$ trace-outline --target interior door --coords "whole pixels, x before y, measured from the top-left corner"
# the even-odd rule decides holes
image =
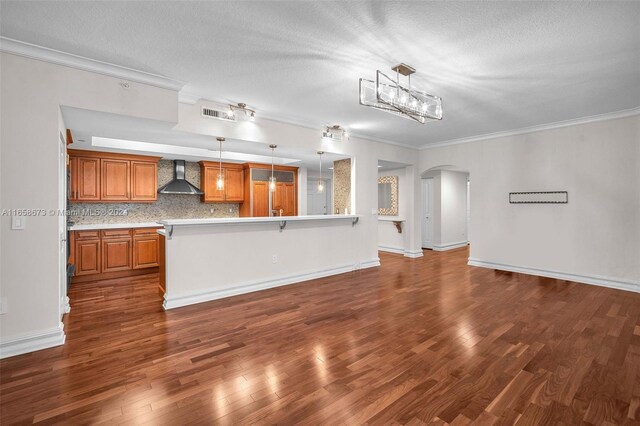
[[[425,179],[422,179],[422,248],[433,248],[433,221],[432,217],[433,213],[433,178],[429,178]]]
[[[307,188],[307,214],[312,215],[327,215],[327,193],[328,189],[325,182],[325,193],[317,193],[317,180],[309,180]]]

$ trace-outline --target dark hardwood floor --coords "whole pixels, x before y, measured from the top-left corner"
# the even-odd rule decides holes
[[[72,312],[65,318],[66,345],[0,361],[1,425],[38,422],[73,424],[103,423],[120,424],[379,424],[553,424],[640,424],[640,294],[466,266],[467,248],[444,253],[428,252],[419,260],[381,253],[384,266],[163,312],[155,275],[73,286],[71,293]]]

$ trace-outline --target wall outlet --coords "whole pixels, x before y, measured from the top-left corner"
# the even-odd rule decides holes
[[[5,314],[8,312],[8,305],[7,298],[5,297],[1,297],[0,300],[0,315]]]
[[[276,264],[278,262],[278,258],[276,254],[273,254],[272,257],[272,264]]]
[[[14,230],[24,230],[26,226],[26,217],[24,216],[12,216],[11,219],[11,229]]]
[[[211,212],[213,214],[215,211],[212,207],[210,210],[210,214]]]

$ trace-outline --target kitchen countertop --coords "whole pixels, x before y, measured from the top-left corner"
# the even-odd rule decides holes
[[[251,223],[279,222],[296,221],[330,220],[350,219],[353,220],[358,219],[361,215],[309,215],[305,216],[285,216],[263,217],[249,217],[227,218],[199,219],[176,219],[162,220],[158,222],[160,225],[169,226],[187,226],[210,225],[236,224]]]
[[[136,228],[159,227],[163,226],[156,222],[145,222],[141,223],[125,223],[91,224],[84,224],[72,225],[67,229],[73,231],[80,230],[86,230],[109,229],[115,229]]]

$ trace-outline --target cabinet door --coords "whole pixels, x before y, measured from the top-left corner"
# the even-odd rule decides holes
[[[91,158],[77,157],[76,162],[77,160],[76,170],[77,168],[76,180],[77,190],[75,199],[78,201],[100,201],[100,160],[96,158]]]
[[[136,161],[131,161],[131,188],[130,201],[157,201],[157,163]]]
[[[252,193],[253,213],[252,217],[264,217],[269,216],[269,190],[267,182],[253,182]]]
[[[130,237],[125,239],[102,239],[102,272],[106,272],[128,270],[132,268],[132,256],[131,249],[132,241]]]
[[[224,190],[217,190],[217,178],[219,171],[218,167],[209,166],[201,167],[201,188],[204,193],[203,198],[203,202],[223,202],[225,198],[225,194]],[[222,171],[224,174],[224,169]]]
[[[69,182],[69,201],[76,201],[78,194],[78,158],[74,156],[69,156],[69,173],[70,177]]]
[[[280,216],[280,210],[282,210],[282,215],[284,215],[284,198],[285,192],[284,187],[285,183],[277,182],[275,191],[272,195],[272,210],[274,210],[274,215]]]
[[[295,187],[293,183],[284,183],[281,189],[282,193],[281,197],[282,199],[282,208],[285,216],[292,216],[296,215],[296,200]]]
[[[75,275],[78,276],[101,273],[100,256],[100,240],[96,239],[94,240],[76,240],[75,243],[74,255],[76,268]]]
[[[244,170],[240,168],[231,168],[225,170],[225,201],[230,202],[244,202]]]
[[[139,269],[159,266],[159,234],[141,237],[134,237],[133,242],[133,269]]]
[[[104,201],[128,201],[130,198],[130,161],[126,160],[106,159],[101,159],[101,176],[102,184],[101,199]]]

